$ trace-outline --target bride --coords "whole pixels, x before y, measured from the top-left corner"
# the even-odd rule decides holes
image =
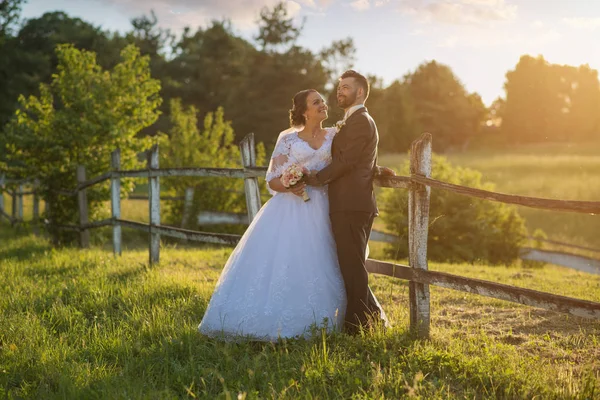
[[[326,186],[316,187],[300,184],[292,188],[286,188],[279,177],[291,164],[297,164],[312,172],[319,171],[331,162],[331,144],[336,132],[335,128],[323,128],[322,123],[328,116],[328,108],[323,98],[316,90],[308,89],[294,95],[290,118],[292,128],[280,133],[266,176],[270,193],[275,194],[261,209],[230,256],[223,270],[198,330],[205,335],[227,339],[245,337],[255,340],[275,341],[279,338],[307,336],[313,326],[324,327],[329,331],[342,329],[346,307],[346,296],[343,279],[339,268],[335,244],[331,229]],[[305,191],[310,200],[305,202],[302,197]]]

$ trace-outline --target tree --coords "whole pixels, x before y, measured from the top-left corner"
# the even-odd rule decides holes
[[[24,2],[23,0],[5,0],[0,3],[0,110],[0,167],[5,168],[6,157],[3,150],[4,136],[1,131],[1,128],[6,122],[16,107],[18,93],[15,89],[13,84],[14,78],[18,73],[14,60],[18,59],[24,55],[17,42],[13,34],[14,28],[20,19],[21,7]]]
[[[183,109],[180,99],[172,99],[170,103],[170,116],[171,128],[168,135],[161,134],[160,145],[161,166],[166,168],[181,167],[191,167],[242,168],[240,151],[234,142],[235,136],[230,122],[224,120],[224,110],[220,107],[214,112],[207,113],[203,121],[203,130],[198,130],[197,111],[193,106]],[[179,177],[166,180],[162,186],[178,195],[183,196],[187,188],[194,188],[194,201],[189,211],[190,216],[185,227],[201,229],[195,217],[202,211],[244,212],[246,207],[243,180],[220,178],[193,178]],[[180,202],[169,203],[167,214],[170,222],[179,225],[182,219],[184,203]],[[265,162],[265,148],[260,142],[257,146],[257,165]],[[233,226],[220,228],[230,232],[243,233],[243,228]],[[209,229],[214,231],[214,226]]]
[[[313,88],[326,95],[325,88],[329,80],[328,71],[319,55],[293,43],[302,30],[287,13],[285,6],[280,4],[270,9],[263,9],[259,21],[259,31],[256,45],[235,34],[229,21],[213,21],[208,28],[200,28],[193,32],[186,28],[171,52],[176,56],[168,63],[167,72],[162,78],[164,99],[181,98],[182,104],[194,106],[201,115],[214,110],[221,106],[225,109],[239,140],[252,131],[258,140],[268,145],[274,144],[279,132],[289,127],[288,113],[293,95],[302,89]]]
[[[541,56],[535,58],[528,56],[522,56],[514,70],[507,72],[505,85],[506,99],[502,125],[502,133],[511,143],[539,142],[549,140],[555,140],[562,135],[564,120],[562,114],[565,109],[565,97],[561,95],[563,83],[559,78],[558,69],[553,67]]]
[[[596,139],[600,133],[600,84],[597,71],[592,69],[587,65],[576,67],[549,63],[542,56],[534,57],[523,55],[514,69],[506,74],[505,90],[506,96],[502,121],[502,135],[512,143],[520,143],[552,141],[582,141]]]
[[[568,130],[565,135],[566,140],[588,141],[600,138],[600,85],[598,77],[598,71],[590,68],[587,64],[576,68],[570,67],[571,76],[568,98],[568,104],[569,110],[567,117],[566,125]]]
[[[257,53],[249,66],[250,76],[243,83],[241,94],[244,101],[232,110],[230,114],[237,132],[249,133],[254,132],[259,140],[266,143],[274,143],[279,133],[289,127],[289,110],[292,106],[292,99],[296,92],[310,88],[315,89],[321,93],[325,93],[325,86],[327,82],[327,74],[317,57],[308,50],[294,45],[290,50],[282,54],[275,53],[271,54]]]
[[[356,62],[356,48],[352,38],[348,36],[348,38],[331,42],[330,46],[324,48],[319,52],[319,57],[327,73],[328,73],[330,82],[335,88],[337,81],[343,72],[351,68],[351,66]]]
[[[175,52],[177,56],[170,62],[168,75],[165,79],[165,98],[181,98],[183,104],[194,105],[200,114],[216,109],[220,106],[224,107],[227,111],[238,140],[250,132],[254,132],[258,141],[270,144],[274,143],[279,132],[289,126],[288,113],[293,95],[300,90],[312,87],[323,92],[328,79],[326,72],[317,56],[308,50],[298,46],[292,46],[283,52],[258,50],[250,43],[233,33],[228,23],[213,21],[212,25],[205,30],[199,29],[193,34],[186,30],[177,44]]]
[[[213,21],[210,27],[206,29],[199,28],[194,34],[190,34],[189,28],[184,31],[180,39],[176,44],[173,52],[177,55],[169,62],[168,71],[163,77],[164,87],[164,95],[166,99],[181,98],[183,104],[194,106],[199,113],[206,113],[216,109],[221,105],[229,111],[242,106],[240,100],[245,99],[243,88],[245,81],[251,77],[250,67],[253,56],[257,51],[250,43],[234,34],[229,23]]]
[[[37,93],[40,83],[49,83],[53,72],[59,63],[55,51],[56,45],[68,43],[78,48],[96,52],[99,64],[106,68],[112,67],[118,62],[120,47],[115,47],[103,30],[77,18],[72,18],[62,12],[50,12],[36,18],[27,20],[12,41],[10,55],[5,59],[3,55],[1,64],[5,65],[4,69],[10,78],[5,89],[1,94],[0,105],[0,128],[6,123],[18,105],[17,100],[19,95],[29,96]]]
[[[259,27],[259,32],[256,39],[264,52],[270,49],[274,50],[294,43],[301,33],[303,27],[294,25],[293,17],[288,17],[287,5],[283,2],[279,2],[272,9],[265,7],[261,10],[259,18],[257,22]]]
[[[154,123],[159,115],[156,109],[162,100],[158,95],[160,83],[150,77],[148,57],[142,57],[134,45],[127,46],[121,53],[122,61],[110,71],[105,71],[97,64],[95,53],[77,49],[72,45],[59,45],[56,51],[58,66],[50,84],[40,84],[40,96],[19,97],[20,106],[6,128],[7,136],[8,158],[13,164],[12,170],[14,174],[40,181],[41,196],[50,206],[51,211],[46,217],[50,222],[50,232],[57,243],[70,241],[72,236],[55,228],[59,224],[76,223],[76,198],[60,196],[55,190],[75,187],[76,165],[85,165],[88,177],[98,176],[110,169],[110,153],[117,148],[121,148],[121,165],[125,169],[138,165],[137,154],[150,146],[150,140],[136,137],[141,129]],[[91,218],[101,213],[101,201],[108,199],[108,189],[98,187],[87,191]],[[131,184],[124,182],[123,186],[125,190],[131,189]]]
[[[140,50],[141,54],[149,56],[151,75],[161,80],[161,97],[166,100],[171,98],[170,83],[171,82],[168,78],[168,63],[166,51],[168,45],[172,45],[175,40],[175,36],[167,29],[160,28],[158,24],[158,20],[154,11],[150,11],[150,15],[143,15],[130,19],[132,30],[126,33],[124,38],[117,34],[113,36],[112,41],[116,44],[121,43],[121,47],[130,44],[135,44]],[[141,133],[143,135],[154,136],[158,131],[167,129],[168,125],[169,101],[164,101],[160,108],[161,114],[157,122],[151,126],[144,129]]]
[[[380,139],[379,148],[381,152],[403,152],[407,150],[412,142],[420,135],[422,129],[417,119],[415,109],[407,85],[397,80],[385,89],[372,89],[372,93],[367,102],[369,109],[377,123]]]
[[[326,98],[329,105],[329,121],[337,121],[343,118],[344,111],[337,106],[337,87],[339,78],[343,72],[351,68],[355,61],[356,48],[351,37],[341,40],[333,41],[331,45],[322,49],[319,54],[319,59],[328,77],[325,86],[326,93],[322,93]],[[372,104],[371,99],[368,104]]]
[[[498,127],[502,125],[502,121],[505,113],[506,105],[506,101],[501,97],[497,97],[492,103],[488,110],[488,114],[486,120],[486,125],[491,126],[496,126]]]
[[[438,151],[465,146],[479,131],[487,112],[480,97],[475,93],[469,94],[449,67],[433,61],[419,65],[415,72],[408,74],[405,78],[406,83],[417,114],[417,120],[424,131],[430,132],[433,136],[434,149]]]
[[[19,22],[21,13],[21,8],[25,0],[3,0],[0,4],[0,46],[2,46],[3,39],[12,36],[14,26]]]
[[[160,55],[162,50],[166,46],[167,42],[174,40],[173,34],[167,29],[158,28],[158,20],[154,11],[151,11],[150,16],[143,15],[130,19],[133,30],[126,35],[130,42],[136,44],[140,49],[141,54],[150,55],[151,63],[154,61],[164,62],[164,58]]]

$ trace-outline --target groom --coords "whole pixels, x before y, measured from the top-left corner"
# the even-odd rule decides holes
[[[337,90],[338,105],[345,110],[344,119],[337,124],[338,130],[332,144],[332,163],[316,174],[308,176],[306,184],[316,186],[329,185],[328,189],[331,225],[336,243],[339,263],[344,280],[347,296],[347,304],[345,328],[348,333],[356,333],[360,326],[368,327],[373,319],[378,320],[382,318],[382,310],[368,287],[368,273],[365,266],[366,258],[366,249],[373,221],[378,212],[373,187],[373,176],[378,174],[385,175],[395,175],[394,171],[384,167],[377,166],[377,157],[378,133],[376,125],[364,105],[370,90],[368,79],[354,70],[348,70],[341,75]]]

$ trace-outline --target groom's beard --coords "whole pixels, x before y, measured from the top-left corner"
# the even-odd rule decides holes
[[[357,92],[355,92],[348,96],[337,97],[338,105],[341,109],[346,109],[352,106],[356,100],[357,96]]]

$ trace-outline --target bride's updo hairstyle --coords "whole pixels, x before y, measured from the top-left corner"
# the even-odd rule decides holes
[[[289,111],[290,127],[300,126],[304,126],[306,122],[305,116],[303,115],[307,109],[307,99],[308,95],[312,92],[318,92],[314,89],[308,89],[297,92],[293,98],[293,106]]]

